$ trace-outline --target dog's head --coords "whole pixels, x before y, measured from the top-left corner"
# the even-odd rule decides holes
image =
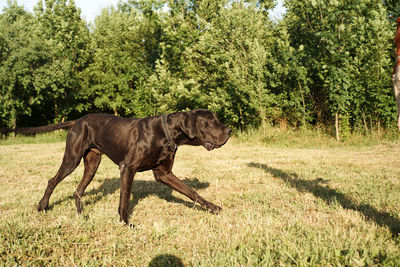
[[[182,131],[191,141],[190,143],[194,145],[200,145],[204,146],[207,150],[211,150],[215,148],[218,148],[225,144],[229,138],[231,133],[231,129],[227,126],[218,121],[217,116],[213,113],[207,110],[203,109],[197,109],[197,110],[186,112],[184,119],[181,122],[180,127]]]

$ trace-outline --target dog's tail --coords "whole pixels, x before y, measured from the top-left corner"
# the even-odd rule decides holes
[[[26,134],[26,135],[43,133],[57,130],[62,129],[66,129],[70,128],[74,125],[75,125],[78,120],[71,120],[73,121],[62,122],[57,124],[53,124],[45,126],[34,127],[28,128],[17,128],[13,130],[8,130],[8,132],[14,132],[17,134]]]

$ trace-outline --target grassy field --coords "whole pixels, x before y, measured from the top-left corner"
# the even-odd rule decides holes
[[[84,210],[82,215],[77,215],[72,195],[80,180],[83,170],[82,164],[56,188],[50,200],[49,211],[38,214],[36,207],[50,178],[56,173],[62,158],[64,142],[40,144],[0,144],[0,265],[34,265],[73,266],[77,265],[154,266],[264,266],[289,265],[314,266],[347,265],[354,266],[379,265],[400,266],[400,143],[396,141],[357,146],[344,145],[309,148],[266,146],[234,139],[220,149],[209,152],[200,147],[179,147],[173,172],[208,200],[224,208],[220,215],[211,214],[178,193],[154,181],[151,171],[138,174],[133,185],[130,220],[134,227],[127,227],[120,224],[117,210],[119,198],[119,169],[110,160],[104,157],[94,180],[89,186],[84,197]]]

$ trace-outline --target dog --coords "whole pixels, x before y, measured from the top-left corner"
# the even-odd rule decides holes
[[[229,127],[218,121],[216,114],[204,109],[198,109],[193,111],[179,112],[151,117],[141,118],[125,118],[117,116],[104,114],[90,114],[76,120],[41,127],[16,129],[16,133],[30,134],[70,128],[66,138],[66,147],[61,166],[55,176],[49,180],[43,196],[38,205],[38,211],[43,211],[48,207],[49,199],[55,187],[78,166],[82,158],[84,159],[84,173],[81,181],[73,194],[78,214],[82,212],[82,204],[81,200],[87,187],[92,180],[98,168],[103,154],[109,157],[113,162],[119,166],[121,183],[120,198],[118,212],[122,222],[128,225],[128,211],[133,179],[137,172],[152,170],[156,181],[160,182],[181,193],[213,213],[219,213],[222,208],[202,198],[195,190],[186,185],[172,173],[172,169],[176,152],[180,145],[202,146],[208,150],[222,147],[228,140],[232,131]]]

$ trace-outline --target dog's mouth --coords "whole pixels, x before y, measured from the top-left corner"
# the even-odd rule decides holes
[[[217,143],[214,143],[209,141],[205,141],[203,145],[208,151],[210,151],[214,149],[222,147],[227,142],[230,137],[231,130],[225,136],[224,140],[219,139],[213,140]],[[220,144],[215,144],[218,143]]]
[[[229,135],[228,137],[225,141],[220,144],[215,144],[210,142],[206,142],[204,143],[204,147],[209,151],[210,151],[214,149],[222,147],[228,140],[229,139]]]
[[[214,143],[209,142],[205,142],[204,147],[209,151],[213,150],[213,149],[221,147],[221,146],[213,144]]]

